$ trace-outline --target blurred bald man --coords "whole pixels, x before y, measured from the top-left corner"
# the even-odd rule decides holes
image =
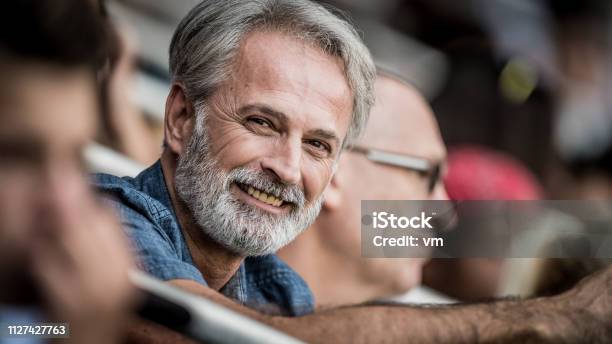
[[[313,292],[317,305],[322,306],[357,303],[403,293],[420,283],[422,267],[426,260],[421,258],[390,259],[361,257],[360,218],[361,200],[419,200],[448,199],[441,178],[446,156],[446,152],[437,123],[427,102],[417,90],[396,78],[380,73],[376,83],[376,101],[366,131],[355,147],[349,150],[341,157],[338,170],[326,191],[322,211],[314,224],[293,242],[279,252],[280,256],[305,279]],[[367,153],[373,150],[396,153],[398,158],[407,157],[425,160],[430,169],[426,171],[413,169],[387,162],[369,161]]]

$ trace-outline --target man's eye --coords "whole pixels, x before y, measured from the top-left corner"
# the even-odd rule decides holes
[[[257,117],[249,117],[247,121],[251,122],[258,125],[270,128],[273,128],[273,124],[268,120],[263,118]]]
[[[317,140],[308,140],[307,143],[308,144],[318,150],[329,152],[331,152],[331,148],[325,143],[321,141]]]

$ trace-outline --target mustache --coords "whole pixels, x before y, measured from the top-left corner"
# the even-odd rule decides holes
[[[302,189],[296,185],[285,183],[262,171],[256,171],[243,167],[239,167],[230,171],[227,177],[228,185],[226,185],[227,190],[232,183],[236,183],[255,188],[281,199],[286,202],[292,203],[299,208],[303,207],[305,205],[306,201],[304,193]]]

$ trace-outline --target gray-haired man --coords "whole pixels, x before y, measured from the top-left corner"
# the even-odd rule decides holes
[[[341,150],[363,127],[372,104],[375,69],[368,52],[351,26],[322,7],[306,0],[232,0],[228,1],[204,1],[191,11],[178,27],[169,50],[173,85],[166,104],[165,147],[161,161],[133,180],[101,175],[98,184],[102,189],[115,195],[127,229],[133,239],[145,270],[175,285],[218,302],[265,323],[310,341],[350,342],[365,341],[489,341],[565,335],[563,321],[572,322],[573,311],[578,310],[590,319],[609,319],[609,298],[591,292],[597,287],[603,290],[608,274],[569,295],[544,301],[507,302],[448,309],[423,309],[381,306],[356,306],[313,313],[312,298],[304,282],[290,269],[272,254],[311,224],[320,210],[322,194],[334,173]],[[594,309],[581,307],[597,299],[605,306]],[[263,314],[304,315],[295,318]],[[157,334],[150,340],[163,338]]]

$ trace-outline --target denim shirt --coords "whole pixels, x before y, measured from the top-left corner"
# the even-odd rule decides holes
[[[192,280],[206,286],[206,281],[194,263],[173,209],[164,178],[160,160],[134,178],[126,177],[122,178],[105,174],[95,174],[94,179],[95,185],[120,212],[122,224],[131,240],[140,268],[161,280],[184,279]],[[298,316],[314,312],[314,303],[312,293],[302,278],[275,255],[267,255],[258,257],[247,257],[236,273],[220,291],[228,297],[246,306],[268,314]]]

